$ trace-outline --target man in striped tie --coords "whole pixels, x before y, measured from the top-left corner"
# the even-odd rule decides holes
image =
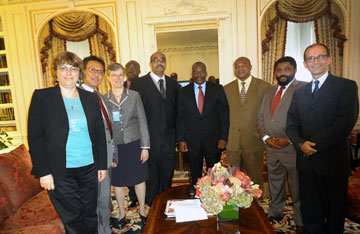
[[[229,104],[230,112],[230,126],[227,149],[227,157],[230,165],[238,166],[243,171],[244,171],[250,175],[251,179],[263,189],[263,168],[264,146],[260,138],[257,127],[257,117],[265,89],[271,85],[268,83],[251,75],[252,66],[250,60],[245,57],[240,57],[234,61],[234,72],[237,79],[224,86]]]
[[[270,222],[281,221],[283,218],[283,210],[286,204],[287,197],[286,194],[286,182],[287,178],[293,202],[294,210],[294,219],[296,226],[296,233],[303,233],[303,227],[300,206],[300,200],[298,180],[298,174],[296,168],[296,151],[285,132],[287,115],[294,91],[307,83],[295,80],[296,67],[297,67],[296,61],[291,57],[282,57],[275,62],[274,67],[274,73],[277,81],[277,85],[272,86],[266,89],[264,95],[258,116],[258,123],[260,136],[266,147],[266,159],[267,163],[269,187],[271,198],[268,215]]]
[[[206,82],[207,73],[205,64],[201,62],[195,62],[192,67],[192,74],[193,82],[184,87],[180,90],[178,98],[177,123],[177,135],[179,143],[179,148],[181,152],[187,152],[189,157],[192,182],[192,185],[196,185],[197,180],[202,177],[203,165],[203,158],[205,155],[206,167],[211,168],[216,163],[220,161],[220,152],[226,147],[229,127],[229,111],[227,99],[223,87],[219,85],[210,82]]]

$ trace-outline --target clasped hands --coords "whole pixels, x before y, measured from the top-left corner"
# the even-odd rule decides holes
[[[182,152],[186,152],[188,151],[187,144],[184,140],[183,142],[179,142],[179,150]],[[222,150],[223,148],[224,150],[227,144],[227,141],[223,140],[219,140],[218,143],[218,144],[217,148]]]
[[[275,137],[270,137],[265,140],[265,141],[267,145],[275,149],[281,149],[285,147],[290,144],[290,142],[288,138],[284,137],[279,137],[273,138]]]

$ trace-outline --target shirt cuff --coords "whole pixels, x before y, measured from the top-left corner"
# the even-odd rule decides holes
[[[262,139],[264,144],[266,144],[266,140],[271,137],[267,135],[265,135]]]

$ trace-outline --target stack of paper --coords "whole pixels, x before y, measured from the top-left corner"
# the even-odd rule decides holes
[[[176,218],[176,222],[185,222],[190,221],[203,220],[207,219],[207,214],[203,208],[201,207],[201,203],[199,199],[187,199],[185,200],[169,200],[167,203],[166,209],[165,210],[165,214],[169,217],[174,217]]]

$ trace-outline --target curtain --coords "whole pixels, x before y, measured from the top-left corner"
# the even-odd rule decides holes
[[[330,67],[330,72],[335,75],[342,77],[343,73],[343,54],[344,44],[346,40],[345,36],[341,32],[342,27],[340,23],[339,17],[336,15],[341,15],[340,9],[339,9],[333,4],[327,8],[327,14],[323,16],[315,21],[315,29],[317,40],[317,42],[323,43],[329,47],[330,53],[332,57],[332,64]]]
[[[330,71],[335,75],[342,76],[342,67],[343,45],[346,39],[342,32],[337,15],[341,15],[341,11],[332,12],[332,5],[331,0],[278,0],[271,6],[269,8],[263,18],[261,27],[262,53],[262,71],[263,79],[273,84],[275,82],[273,78],[273,65],[276,60],[284,56],[286,40],[287,21],[298,23],[314,21],[315,26],[316,42],[324,43],[329,47],[331,54],[335,60],[332,63],[336,65],[331,66]]]
[[[112,28],[108,25],[106,21],[91,13],[79,12],[70,12],[58,16],[50,20],[41,33],[39,39],[39,45],[42,45],[40,51],[43,76],[41,83],[43,87],[48,87],[54,85],[54,72],[52,68],[53,59],[56,55],[58,53],[66,50],[66,41],[78,42],[85,40],[89,41],[89,47],[90,54],[98,56],[104,59],[106,66],[116,61],[116,54],[113,45],[115,41]],[[108,91],[109,86],[105,78],[99,88],[100,92],[104,93]]]
[[[277,16],[276,12],[275,5],[272,5],[268,10],[267,15],[265,15],[262,24],[262,32],[267,32],[263,35],[262,46],[262,78],[266,81],[272,84],[275,83],[273,75],[273,65],[275,61],[284,56],[286,40],[287,21]]]

